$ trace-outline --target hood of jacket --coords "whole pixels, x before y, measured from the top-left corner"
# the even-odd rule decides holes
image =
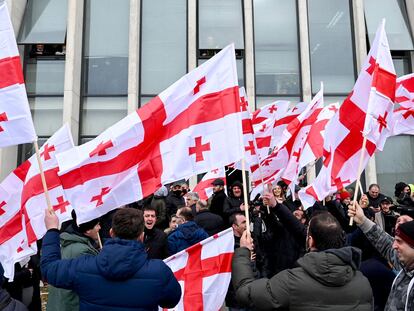
[[[361,251],[353,247],[345,247],[338,249],[330,249],[325,251],[308,253],[303,257],[298,260],[298,264],[313,278],[322,284],[333,287],[345,285],[352,280],[355,275],[355,271],[359,268],[361,260]]]
[[[134,240],[127,240],[116,238],[114,238],[107,241],[97,257],[97,265],[100,272],[106,279],[111,280],[119,281],[127,279],[133,276],[147,261],[147,255],[145,252],[144,246],[141,242]]]
[[[71,244],[78,243],[87,244],[91,244],[92,242],[88,237],[80,235],[76,233],[71,233],[64,231],[66,232],[61,233],[60,236],[60,242],[62,246],[62,247],[66,247]]]
[[[183,239],[192,245],[200,241],[200,237],[203,233],[203,229],[198,226],[194,221],[189,221],[179,226],[178,226],[176,230],[176,234],[178,238]]]

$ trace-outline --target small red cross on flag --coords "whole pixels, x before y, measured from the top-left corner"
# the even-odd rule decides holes
[[[43,150],[40,154],[40,156],[43,156],[45,161],[51,159],[50,153],[55,151],[55,147],[53,145],[49,146],[50,145],[46,143],[43,148]]]
[[[268,108],[269,113],[273,113],[277,111],[277,109],[276,105],[272,105],[272,106]]]
[[[205,76],[203,77],[196,82],[196,85],[193,90],[193,95],[196,95],[200,90],[201,85],[205,83],[206,83],[206,78]]]
[[[1,217],[4,213],[5,214],[6,211],[1,207],[5,206],[7,203],[4,201],[3,200],[0,204],[0,215]]]
[[[0,114],[0,122],[8,121],[7,115],[6,112],[4,112]],[[0,132],[4,131],[4,130],[0,125]]]
[[[66,206],[69,206],[70,204],[69,202],[64,200],[63,196],[60,196],[56,198],[58,203],[57,205],[53,205],[52,207],[55,212],[59,210],[61,214],[62,213],[66,212]]]
[[[109,187],[105,187],[101,189],[101,193],[98,195],[92,197],[90,202],[98,201],[96,203],[96,207],[97,207],[103,204],[103,196],[108,194],[109,193],[111,189]]]
[[[89,156],[92,157],[96,155],[101,156],[102,156],[107,154],[106,150],[114,146],[111,140],[108,141],[104,142],[100,142],[96,147],[95,149],[90,152]]]
[[[383,128],[387,128],[387,123],[386,119],[388,114],[388,110],[387,112],[386,110],[383,116],[378,116],[377,121],[379,125],[379,132],[381,133],[383,129]]]
[[[246,152],[250,152],[252,154],[250,155],[255,155],[256,153],[254,143],[253,141],[249,141],[248,144],[250,145],[246,146],[245,145],[245,150]]]
[[[195,146],[191,147],[189,147],[189,155],[196,154],[196,162],[203,161],[204,161],[203,152],[210,151],[210,143],[208,143],[202,144],[202,138],[203,137],[199,136],[195,138]]]

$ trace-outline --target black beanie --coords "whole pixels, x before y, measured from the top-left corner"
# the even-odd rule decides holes
[[[399,225],[397,230],[396,231],[396,236],[400,237],[402,240],[408,244],[413,248],[414,248],[414,221],[410,221]]]

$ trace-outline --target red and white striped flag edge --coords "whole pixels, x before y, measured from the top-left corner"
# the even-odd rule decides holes
[[[122,205],[136,201],[154,192],[163,184],[190,177],[239,160],[243,157],[242,138],[242,128],[239,92],[235,59],[234,44],[225,48],[209,60],[190,72],[145,105],[106,130],[92,141],[57,155],[60,177],[68,199],[76,210],[79,224],[100,216]]]
[[[225,186],[226,184],[226,178],[225,169],[223,168],[218,168],[213,170],[212,170],[204,175],[202,179],[195,187],[192,191],[192,192],[196,192],[199,196],[200,200],[208,200],[209,197],[213,194],[213,190],[214,186],[212,184],[214,180],[219,179],[223,180]],[[226,186],[225,188],[224,187],[226,193]]]
[[[0,5],[0,147],[4,147],[14,145],[32,142],[36,140],[36,135],[31,115],[25,88],[23,73],[16,41],[6,2]]]
[[[196,310],[216,311],[220,309],[225,299],[231,279],[231,263],[234,251],[234,239],[232,227],[225,230],[198,243],[164,260],[165,263],[170,267],[174,274],[182,289],[182,296],[180,301],[174,309],[159,309],[164,310],[184,311],[189,309]]]

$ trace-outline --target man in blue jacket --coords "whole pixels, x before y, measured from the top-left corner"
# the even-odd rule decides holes
[[[181,288],[169,267],[161,260],[148,260],[142,241],[144,228],[144,224],[142,212],[131,208],[122,208],[115,213],[110,231],[111,239],[106,242],[101,252],[96,256],[84,256],[74,259],[61,260],[59,241],[58,219],[53,211],[46,211],[45,223],[48,230],[43,240],[41,265],[42,273],[47,282],[56,287],[70,289],[79,294],[80,310],[158,310],[158,306],[165,308],[172,308],[179,302],[181,295]]]

